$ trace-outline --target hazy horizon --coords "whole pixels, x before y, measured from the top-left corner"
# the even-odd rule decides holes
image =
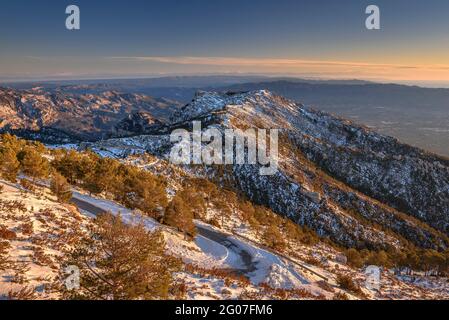
[[[89,77],[45,78],[36,77],[36,78],[12,79],[0,79],[0,86],[11,84],[43,83],[86,82],[96,82],[120,80],[134,80],[157,79],[176,77],[235,77],[233,78],[258,77],[263,78],[267,81],[276,81],[282,79],[288,81],[297,81],[301,80],[308,81],[363,81],[381,84],[393,84],[411,86],[416,86],[426,88],[445,89],[449,89],[449,81],[403,81],[399,80],[393,81],[378,79],[346,78],[328,78],[310,77],[297,75],[259,74],[255,73],[241,74],[222,74],[218,73],[190,74],[175,74],[143,75],[126,75],[113,77],[103,76],[102,75]]]

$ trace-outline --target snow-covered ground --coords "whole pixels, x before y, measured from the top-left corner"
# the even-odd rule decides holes
[[[332,298],[335,293],[341,291],[338,287],[336,280],[337,274],[344,274],[349,275],[361,285],[362,290],[368,298],[392,299],[418,299],[422,297],[440,298],[448,295],[447,284],[444,279],[433,281],[423,280],[419,283],[412,283],[408,281],[402,281],[385,272],[383,288],[380,293],[371,291],[365,288],[365,276],[363,270],[355,270],[336,261],[337,250],[321,244],[310,247],[297,243],[290,243],[291,247],[288,260],[270,250],[256,244],[260,240],[250,227],[244,223],[238,216],[233,215],[226,220],[221,229],[196,220],[197,227],[213,230],[220,233],[233,245],[231,249],[201,235],[196,238],[194,242],[185,241],[182,236],[173,231],[165,232],[168,251],[182,258],[184,262],[208,269],[214,268],[240,270],[246,268],[239,253],[243,251],[251,255],[251,263],[255,266],[255,270],[244,273],[254,287],[266,284],[273,288],[292,290],[304,290],[316,296]],[[92,203],[114,212],[127,212],[125,208],[118,206],[112,202],[85,196]],[[312,265],[307,262],[312,257],[325,261],[324,265]],[[327,278],[327,282],[333,291],[327,291],[322,288],[323,278]],[[208,209],[208,218],[220,216],[220,212]],[[191,274],[183,277],[197,286],[198,281],[194,281]],[[358,298],[352,294],[345,292],[349,298]],[[238,290],[234,290],[235,296],[243,293]],[[147,217],[151,221],[150,226],[156,222]],[[206,293],[206,297],[211,297]]]
[[[313,247],[295,247],[296,254],[287,259],[247,239],[196,220],[200,233],[193,242],[185,240],[182,234],[159,224],[151,218],[142,216],[111,201],[90,196],[78,189],[74,194],[75,198],[92,207],[120,215],[129,223],[143,222],[150,231],[161,227],[165,238],[168,252],[183,259],[187,269],[176,274],[175,279],[184,283],[187,289],[185,299],[253,299],[282,298],[300,299],[333,298],[334,294],[342,291],[335,283],[336,274],[348,275],[363,286],[364,277],[363,270],[356,270],[331,260],[322,266],[311,265],[306,262],[308,257],[315,255],[331,257],[335,252],[321,244]],[[0,296],[6,296],[11,292],[17,292],[23,288],[33,288],[35,296],[41,299],[58,298],[51,290],[52,283],[59,272],[62,250],[76,241],[75,232],[83,229],[95,212],[83,209],[79,210],[85,215],[80,214],[75,206],[58,203],[55,198],[47,188],[37,186],[35,191],[27,191],[18,185],[0,181],[0,227],[13,232],[15,236],[7,241],[11,245],[7,252],[14,266],[0,272]],[[382,287],[380,293],[370,292],[362,287],[367,297],[375,299],[431,299],[448,297],[446,280],[426,277],[411,279],[400,278],[386,272],[382,276]],[[329,278],[328,285],[323,287],[323,281],[317,273]],[[212,238],[204,229],[215,233]],[[344,291],[350,299],[356,297]],[[305,265],[312,273],[300,267]],[[246,228],[240,228],[239,233],[243,232]]]
[[[34,288],[39,299],[57,298],[51,291],[52,284],[59,271],[60,256],[63,249],[71,246],[77,238],[76,232],[85,226],[88,220],[80,214],[74,206],[58,203],[53,195],[46,188],[39,188],[34,192],[27,191],[18,185],[0,180],[0,227],[11,232],[12,238],[7,240],[10,246],[7,259],[11,262],[9,267],[0,271],[0,298],[19,292],[23,288]]]
[[[109,212],[116,215],[120,214],[123,220],[128,223],[143,223],[148,230],[152,231],[158,228],[162,229],[167,243],[167,247],[168,251],[178,256],[182,257],[185,262],[196,264],[202,267],[229,268],[241,268],[239,257],[222,245],[202,236],[197,236],[194,242],[190,242],[183,239],[182,235],[169,228],[160,224],[152,218],[144,216],[134,211],[128,209],[112,201],[93,197],[75,190],[72,197],[76,200],[82,201],[91,205],[95,208],[101,209],[102,211]],[[96,212],[92,210],[81,209],[82,213],[90,217],[95,216]]]
[[[312,283],[316,279],[309,279],[292,263],[264,249],[258,247],[250,243],[231,235],[224,233],[219,229],[196,220],[197,226],[211,230],[219,233],[233,244],[232,249],[228,247],[202,235],[198,235],[195,239],[194,243],[185,242],[180,235],[159,224],[153,219],[148,217],[144,217],[112,201],[97,198],[78,192],[74,192],[73,197],[88,203],[102,210],[115,214],[120,214],[125,221],[131,223],[142,222],[149,230],[153,230],[158,227],[163,229],[166,238],[168,250],[174,254],[182,257],[185,262],[208,268],[213,267],[218,268],[240,270],[244,269],[245,265],[240,256],[239,253],[243,251],[249,254],[255,269],[246,275],[254,285],[258,285],[262,283],[267,283],[274,288],[291,289],[300,289],[311,287]],[[322,293],[317,287],[313,286],[314,292]],[[90,216],[93,212],[82,211]]]

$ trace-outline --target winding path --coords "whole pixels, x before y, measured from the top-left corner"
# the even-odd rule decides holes
[[[238,246],[234,243],[228,239],[228,236],[217,231],[213,230],[197,225],[198,234],[204,237],[225,247],[229,250],[235,253],[240,257],[243,268],[239,269],[234,269],[233,271],[239,274],[246,276],[251,273],[257,270],[256,262],[253,259],[252,255],[246,250]]]
[[[244,268],[236,269],[231,270],[243,276],[247,276],[251,273],[257,270],[256,262],[253,259],[252,255],[248,251],[243,248],[238,246],[234,243],[229,240],[227,235],[224,234],[217,231],[213,230],[197,225],[198,234],[203,237],[218,244],[223,246],[234,253],[242,260],[240,264]],[[102,214],[107,212],[107,211],[84,200],[76,197],[75,193],[71,200],[72,203],[76,205],[79,209],[83,210],[93,215],[97,215]]]

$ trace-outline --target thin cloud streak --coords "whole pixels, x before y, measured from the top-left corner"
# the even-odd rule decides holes
[[[174,57],[152,56],[125,56],[121,57],[107,57],[107,59],[125,61],[146,62],[154,62],[171,64],[188,65],[226,66],[240,66],[244,67],[251,66],[281,67],[290,66],[333,66],[365,68],[381,68],[404,69],[416,69],[439,70],[449,70],[449,65],[413,65],[391,64],[344,61],[318,60],[289,59],[273,58],[249,58],[227,57],[194,57],[184,56]]]
[[[206,69],[210,72],[259,73],[295,74],[309,76],[319,74],[326,78],[353,78],[370,80],[375,79],[386,81],[449,81],[449,65],[441,64],[417,64],[383,63],[352,61],[295,59],[275,58],[218,57],[165,56],[114,56],[105,58],[117,64],[124,63],[131,65],[138,65],[143,68],[157,65],[161,68],[176,70],[186,70],[200,72]]]
[[[47,57],[33,56],[29,55],[24,57],[10,57],[0,60],[0,73],[2,79],[50,78],[61,77],[77,79],[84,78],[106,78],[141,77],[157,75],[174,75],[187,74],[191,75],[214,74],[252,74],[303,77],[319,77],[325,79],[360,79],[387,82],[398,82],[403,81],[419,83],[426,81],[449,82],[449,65],[442,64],[402,63],[395,63],[391,62],[381,63],[354,61],[292,59],[280,58],[224,57],[160,56],[81,56],[77,57],[69,56]]]

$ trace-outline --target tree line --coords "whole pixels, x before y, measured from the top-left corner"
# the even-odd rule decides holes
[[[188,238],[192,238],[196,235],[195,218],[220,227],[235,212],[239,212],[244,220],[260,233],[264,244],[274,249],[282,251],[287,245],[286,239],[312,245],[322,241],[314,232],[274,213],[266,207],[255,205],[234,191],[221,188],[207,179],[197,178],[186,179],[181,189],[169,200],[167,196],[167,182],[165,178],[131,165],[124,164],[115,159],[103,158],[90,151],[81,152],[60,149],[48,150],[39,142],[21,140],[10,134],[2,134],[0,138],[0,175],[3,179],[17,183],[18,175],[22,174],[35,182],[40,179],[50,179],[50,187],[61,202],[68,202],[71,198],[71,185],[78,186],[95,195],[104,194],[128,208],[133,210],[137,209],[160,222],[178,229]],[[394,268],[400,272],[422,271],[428,274],[448,274],[449,251],[443,252],[417,248],[411,245],[403,249],[392,248],[376,251],[350,249],[346,251],[348,263],[355,267],[361,267],[370,264]],[[220,212],[220,218],[207,218],[208,205]]]

